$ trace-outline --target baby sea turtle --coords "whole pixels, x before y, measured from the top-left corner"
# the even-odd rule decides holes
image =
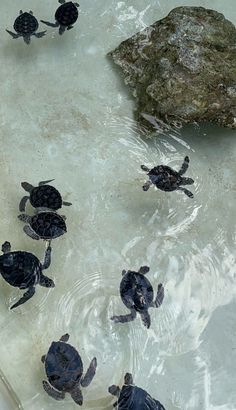
[[[87,387],[91,382],[95,375],[97,364],[97,359],[93,358],[85,375],[82,378],[83,372],[83,364],[80,355],[74,347],[67,343],[69,339],[69,334],[64,334],[57,342],[53,341],[48,351],[47,355],[42,356],[41,360],[45,364],[45,368],[49,383],[46,380],[42,381],[44,390],[52,397],[57,400],[63,400],[65,397],[65,393],[70,393],[72,398],[77,404],[82,405],[83,401],[82,393],[80,387]]]
[[[66,2],[65,0],[58,0],[61,5],[58,8],[55,13],[55,18],[56,22],[55,23],[51,23],[47,21],[41,20],[41,22],[49,26],[54,27],[59,27],[59,34],[62,35],[66,29],[69,30],[73,28],[73,24],[77,21],[78,17],[78,9],[79,5],[78,3],[74,3],[70,1]]]
[[[152,285],[149,281],[144,275],[149,271],[149,267],[145,266],[141,266],[138,272],[128,270],[128,271],[123,270],[122,273],[123,277],[120,284],[120,293],[122,301],[131,312],[130,314],[111,317],[111,320],[115,321],[115,323],[123,323],[131,321],[136,318],[137,311],[141,316],[144,325],[148,328],[150,327],[151,321],[148,311],[150,307],[158,307],[162,304],[164,297],[164,288],[162,284],[158,284],[158,289],[156,299],[153,301],[154,294]]]
[[[11,308],[11,309],[15,308],[29,300],[35,294],[35,285],[38,284],[45,287],[55,287],[53,280],[42,274],[42,271],[50,266],[51,260],[51,248],[50,243],[47,247],[45,252],[44,261],[42,264],[34,254],[23,251],[17,251],[11,252],[11,246],[9,242],[5,242],[2,246],[3,255],[0,256],[0,272],[4,279],[12,286],[22,289],[29,289],[24,294]]]
[[[58,190],[54,187],[47,184],[53,181],[53,180],[43,181],[39,182],[38,186],[36,187],[27,182],[22,182],[21,185],[25,190],[25,191],[29,192],[30,196],[24,196],[20,202],[19,207],[20,212],[25,212],[26,202],[29,200],[31,204],[34,208],[47,208],[55,211],[61,208],[63,205],[68,206],[73,205],[69,202],[63,201],[61,195]]]
[[[35,216],[31,216],[24,214],[20,214],[18,217],[20,220],[28,223],[28,225],[25,225],[23,229],[25,233],[33,239],[37,240],[42,239],[47,240],[51,240],[56,238],[62,235],[67,232],[66,224],[65,221],[66,217],[58,214],[52,211],[41,211],[39,207],[39,209]]]
[[[17,33],[14,33],[8,30],[5,30],[14,38],[12,39],[17,39],[17,38],[22,36],[25,43],[29,44],[31,39],[32,34],[33,35],[38,38],[40,38],[44,36],[46,32],[46,31],[41,32],[37,33],[36,32],[39,26],[37,19],[33,16],[33,12],[31,10],[28,14],[28,12],[23,12],[21,9],[19,15],[16,19],[13,26],[16,32]]]
[[[128,410],[126,409],[133,410],[165,410],[164,406],[157,400],[151,397],[146,391],[141,388],[134,385],[133,380],[132,374],[126,373],[124,380],[124,384],[121,389],[115,385],[110,386],[108,390],[110,394],[115,396],[119,399],[113,405],[113,407],[117,407],[118,410]]]
[[[181,176],[187,171],[189,164],[189,158],[190,157],[186,156],[180,170],[178,172],[167,166],[159,165],[151,169],[151,170],[144,165],[141,165],[141,169],[147,172],[150,180],[146,182],[143,186],[143,190],[146,191],[148,190],[151,184],[153,184],[159,189],[165,191],[169,191],[180,190],[184,192],[188,197],[193,198],[193,193],[180,185],[189,185],[194,183],[194,179],[183,177]]]

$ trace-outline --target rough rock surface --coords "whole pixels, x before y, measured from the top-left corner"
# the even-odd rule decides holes
[[[113,51],[108,54],[123,70],[125,81],[130,87],[137,100],[137,118],[140,123],[147,126],[154,122],[180,125],[187,123],[208,121],[227,127],[236,128],[236,30],[234,25],[221,14],[215,11],[201,7],[177,7],[170,12],[168,16],[157,22],[123,42]]]

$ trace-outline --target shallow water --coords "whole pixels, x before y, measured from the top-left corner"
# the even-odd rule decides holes
[[[56,287],[50,291],[37,285],[35,296],[20,308],[10,312],[9,306],[22,294],[1,279],[0,320],[1,332],[0,367],[16,396],[12,399],[25,410],[78,409],[68,394],[64,401],[56,402],[44,393],[41,382],[46,376],[40,359],[52,342],[68,331],[71,344],[78,348],[86,368],[95,355],[98,361],[97,374],[90,386],[83,390],[85,410],[112,408],[113,398],[106,390],[110,384],[121,384],[126,371],[132,372],[136,384],[146,389],[169,410],[236,410],[235,373],[236,344],[235,339],[235,272],[236,210],[235,160],[236,156],[235,131],[206,126],[190,126],[181,131],[172,131],[152,141],[141,137],[131,114],[135,105],[118,72],[105,56],[124,39],[164,16],[175,6],[195,4],[216,9],[236,24],[236,11],[233,0],[223,1],[136,1],[89,0],[81,4],[79,22],[74,29],[59,38],[56,29],[48,29],[48,37],[33,40],[29,47],[20,39],[13,41],[3,28],[10,29],[20,7],[25,11],[32,8],[36,16],[48,20],[53,15],[58,2],[13,1],[1,3],[0,83],[1,155],[0,167],[1,183],[1,243],[9,239],[13,249],[30,250],[42,259],[45,245],[29,239],[22,231],[23,224],[17,219],[19,202],[24,193],[19,182],[26,180],[36,185],[40,180],[55,178],[55,185],[74,206],[62,208],[67,217],[68,233],[53,242],[52,263],[46,274],[55,280]],[[152,327],[148,330],[144,328],[139,318],[127,325],[115,324],[108,319],[113,315],[127,312],[118,294],[122,268],[136,269],[145,264],[150,266],[148,277],[155,289],[161,281],[165,287],[165,297],[162,307],[151,311]],[[162,163],[179,168],[185,155],[190,156],[190,166],[187,175],[195,179],[193,201],[181,193],[165,193],[151,189],[145,193],[141,189],[146,178],[140,167],[141,163],[149,166]],[[2,390],[2,400],[7,400],[7,391]],[[9,409],[17,408],[17,404],[9,403]]]

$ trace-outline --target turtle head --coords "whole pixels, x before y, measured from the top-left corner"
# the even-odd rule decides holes
[[[2,251],[4,254],[7,253],[11,252],[11,246],[10,242],[6,241],[5,241],[2,246]]]

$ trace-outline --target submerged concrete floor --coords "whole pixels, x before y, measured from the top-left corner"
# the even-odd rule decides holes
[[[55,185],[74,206],[61,210],[67,217],[68,233],[53,242],[52,264],[46,273],[55,280],[56,287],[50,291],[37,285],[35,297],[14,311],[8,309],[22,292],[12,288],[1,278],[0,319],[1,332],[0,367],[20,401],[24,410],[78,409],[68,394],[64,401],[56,402],[44,393],[41,382],[46,376],[40,359],[52,342],[68,331],[71,336],[70,341],[79,351],[86,367],[95,355],[98,361],[97,374],[90,386],[83,390],[85,410],[112,408],[113,399],[106,390],[110,384],[121,384],[126,371],[133,372],[135,383],[146,389],[169,410],[236,410],[235,374],[236,344],[235,317],[235,245],[236,237],[235,184],[236,132],[205,126],[185,128],[182,132],[163,135],[153,141],[142,140],[132,119],[134,102],[117,71],[106,58],[106,53],[137,31],[166,15],[173,7],[192,4],[216,9],[236,24],[236,12],[234,1],[175,1],[137,0],[133,1],[91,0],[81,3],[79,21],[74,29],[59,38],[56,29],[48,29],[48,35],[41,39],[33,38],[31,46],[26,46],[21,39],[12,40],[3,28],[11,29],[20,7],[25,11],[32,9],[37,17],[52,21],[57,2],[13,1],[2,0],[0,7],[1,34],[0,49],[1,98],[0,115],[1,158],[0,163],[1,189],[0,203],[1,217],[1,243],[9,239],[13,249],[32,251],[42,259],[45,243],[30,240],[22,231],[23,224],[17,219],[19,202],[24,193],[19,182],[26,180],[36,185],[40,180],[55,178]],[[139,318],[127,325],[114,324],[109,319],[112,315],[127,312],[118,295],[122,268],[136,269],[145,264],[150,266],[148,277],[156,290],[159,281],[164,284],[166,297],[160,309],[151,311],[152,325],[149,331],[143,327]],[[195,179],[193,201],[181,193],[165,193],[151,189],[144,194],[141,187],[146,178],[139,165],[168,164],[178,169],[185,155],[190,157],[188,176]],[[9,400],[4,392],[1,400]],[[9,403],[9,410],[15,406]]]

